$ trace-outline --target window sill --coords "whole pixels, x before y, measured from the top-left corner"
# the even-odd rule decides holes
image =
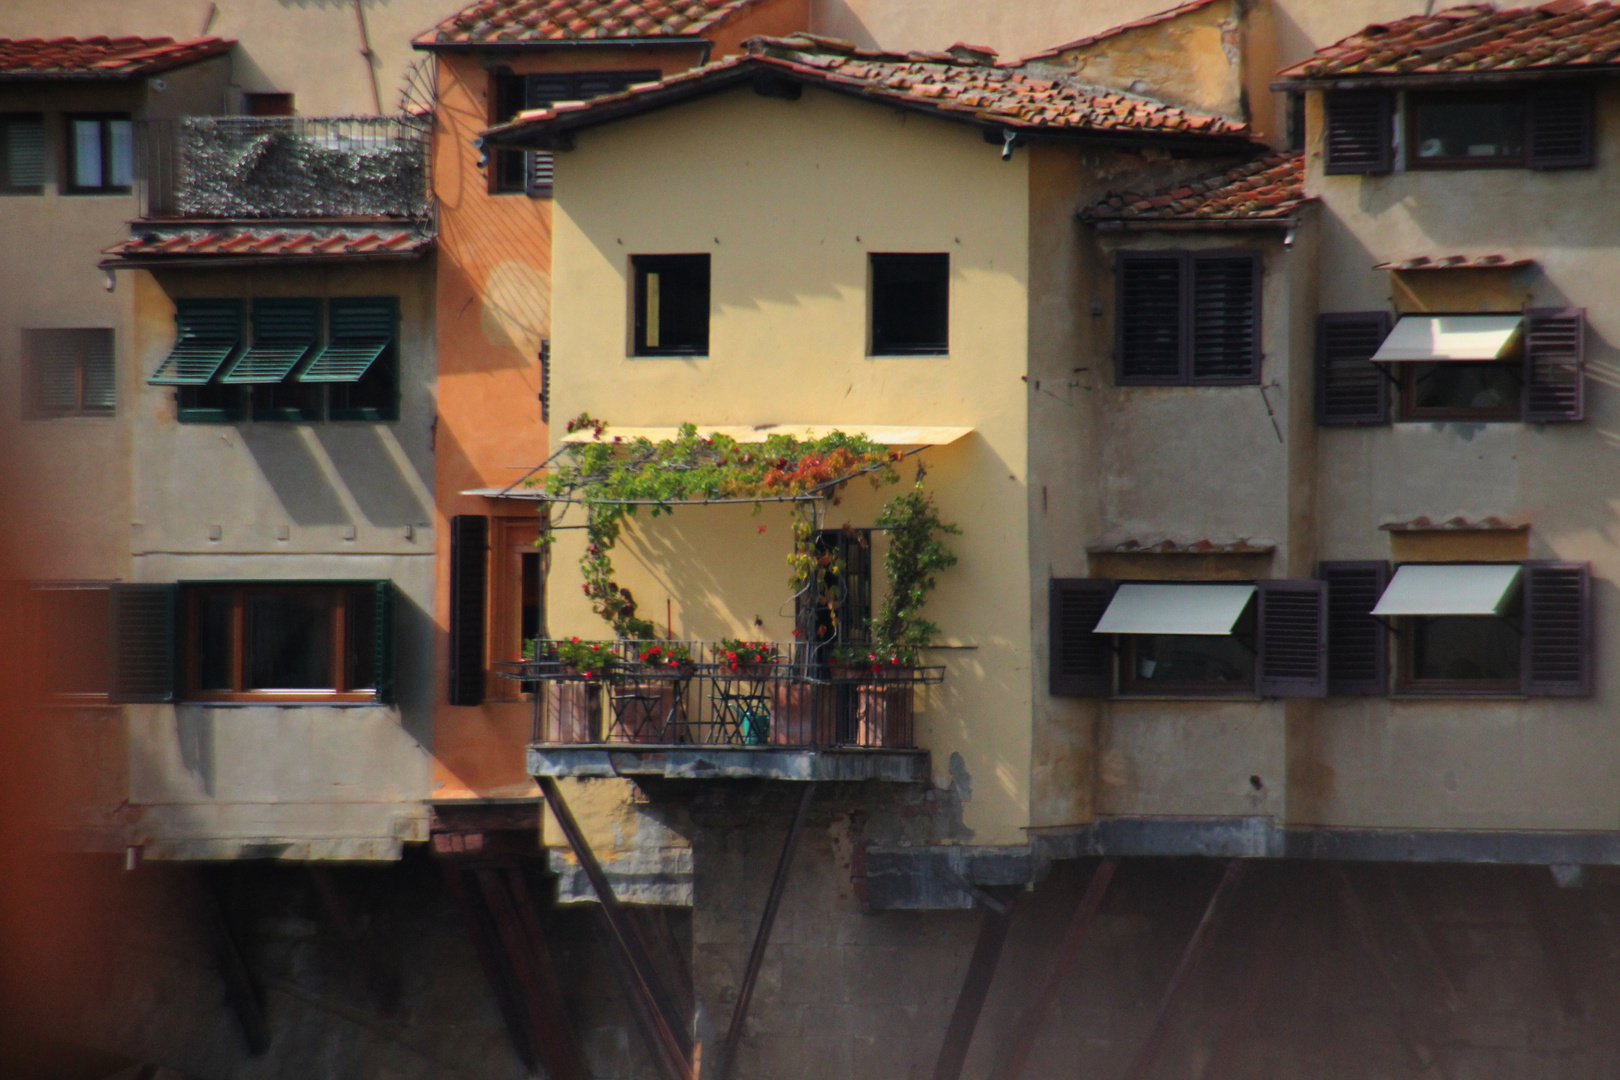
[[[1221,702],[1225,703],[1238,702],[1260,702],[1268,699],[1252,693],[1222,694],[1206,693],[1172,694],[1131,694],[1117,693],[1105,698],[1111,702]]]
[[[1531,696],[1521,693],[1497,690],[1467,691],[1466,690],[1447,690],[1423,691],[1403,690],[1389,694],[1387,699],[1397,702],[1420,702],[1431,703],[1437,701],[1449,700],[1473,702],[1488,701],[1504,701],[1525,702],[1531,700]]]
[[[897,349],[881,351],[874,351],[867,354],[869,359],[906,358],[923,356],[934,357],[950,357],[950,352],[948,348],[932,349],[916,348],[918,349]]]
[[[667,352],[639,352],[628,354],[626,358],[630,360],[647,359],[706,359],[711,355],[707,352],[686,352],[671,351]]]

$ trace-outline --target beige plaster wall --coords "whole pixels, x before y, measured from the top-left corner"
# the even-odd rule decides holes
[[[626,425],[789,422],[972,425],[973,436],[922,455],[944,517],[963,524],[958,567],[943,575],[929,611],[959,649],[940,650],[932,659],[949,667],[943,691],[927,700],[917,731],[944,786],[955,753],[973,779],[965,817],[977,843],[1016,842],[1028,820],[1029,732],[1025,388],[1027,236],[1020,227],[1028,206],[1027,156],[1005,163],[974,131],[809,91],[795,103],[735,92],[579,135],[578,150],[559,155],[555,205],[553,330],[555,415],[584,412]],[[740,634],[789,640],[792,610],[787,575],[789,516],[779,506],[752,517],[746,509],[684,509],[671,519],[637,522],[616,561],[646,614],[662,624],[668,599],[677,637]],[[627,359],[628,258],[632,253],[695,252],[712,254],[711,355],[703,359]],[[952,255],[951,354],[947,357],[867,357],[867,252],[946,251]],[[554,633],[597,637],[608,632],[583,603],[576,566],[580,533],[564,531],[554,558],[549,600]],[[883,497],[857,484],[827,516],[831,523],[869,524]]]

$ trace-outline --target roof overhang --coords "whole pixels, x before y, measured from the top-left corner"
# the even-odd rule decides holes
[[[1186,232],[1209,231],[1287,231],[1297,229],[1302,221],[1296,216],[1269,218],[1102,219],[1085,217],[1082,213],[1081,220],[1092,224],[1100,232]]]
[[[1163,584],[1126,583],[1119,586],[1095,629],[1095,633],[1228,636],[1256,593],[1254,584],[1173,583]]]
[[[822,438],[835,432],[864,437],[875,443],[886,446],[913,447],[949,445],[972,433],[973,427],[921,426],[854,424],[763,424],[759,425],[698,425],[697,430],[699,437],[727,436],[739,443],[758,444],[775,435],[788,436],[802,441]],[[611,426],[603,428],[599,439],[590,429],[565,434],[560,442],[578,444],[621,439],[626,441],[643,438],[653,442],[670,441],[679,437],[679,427],[632,427]]]
[[[1409,564],[1400,566],[1370,614],[1377,616],[1488,616],[1500,614],[1521,574],[1519,564]]]
[[[545,39],[510,41],[446,42],[416,40],[412,42],[412,49],[424,51],[467,52],[500,52],[541,51],[552,49],[601,48],[702,47],[706,53],[713,48],[713,42],[700,35],[671,35],[652,37]]]
[[[213,256],[207,255],[187,255],[112,257],[101,260],[96,266],[102,270],[134,269],[195,270],[257,268],[278,268],[295,266],[398,262],[416,261],[431,252],[434,245],[430,242],[414,249],[400,252],[384,252],[306,255]]]
[[[1536,68],[1471,72],[1449,72],[1286,79],[1277,80],[1269,86],[1272,91],[1291,92],[1385,89],[1430,89],[1463,88],[1482,85],[1503,85],[1555,81],[1589,80],[1598,77],[1613,77],[1620,74],[1620,67],[1611,66],[1574,68]]]
[[[1508,359],[1522,333],[1523,316],[1515,314],[1480,315],[1403,315],[1370,360],[1374,363],[1439,362],[1490,362]]]

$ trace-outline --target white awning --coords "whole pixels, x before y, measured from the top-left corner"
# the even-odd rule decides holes
[[[1371,613],[1382,616],[1425,615],[1496,615],[1521,574],[1521,567],[1516,564],[1421,564],[1400,566]]]
[[[539,500],[544,498],[544,486],[534,486],[532,487],[490,488],[479,488],[462,490],[458,493],[465,496],[479,496],[493,498],[505,498],[527,500]]]
[[[1257,589],[1253,584],[1129,584],[1121,584],[1095,629],[1096,633],[1194,635],[1229,635]]]
[[[1495,361],[1506,358],[1520,333],[1523,320],[1520,315],[1403,315],[1371,359],[1375,362]]]
[[[772,435],[787,435],[802,441],[820,438],[837,431],[853,436],[860,435],[885,446],[941,446],[957,441],[974,431],[972,427],[916,426],[857,424],[762,424],[758,425],[698,425],[698,434],[704,437],[722,433],[740,443],[763,443]],[[610,441],[616,436],[626,440],[643,438],[656,442],[676,439],[680,433],[678,427],[638,427],[608,426],[603,429],[601,440]],[[594,433],[588,429],[562,435],[563,443],[584,443],[596,441]]]

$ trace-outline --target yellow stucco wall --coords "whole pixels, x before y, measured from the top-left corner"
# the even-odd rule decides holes
[[[949,783],[950,756],[958,753],[973,782],[964,817],[977,843],[1017,843],[1028,820],[1030,653],[1027,552],[1025,383],[1028,166],[1025,154],[1007,163],[971,129],[879,109],[809,89],[797,103],[764,99],[742,90],[579,135],[577,150],[558,156],[553,251],[554,410],[559,419],[585,411],[623,425],[777,422],[964,425],[975,434],[921,455],[943,514],[966,530],[953,544],[962,562],[942,577],[929,611],[954,646],[929,658],[949,666],[945,687],[925,697],[917,735],[932,754],[937,783]],[[787,580],[789,517],[784,509],[694,509],[633,526],[617,560],[623,580],[660,625],[669,606],[675,635],[709,638],[731,633],[790,640],[792,608]],[[867,357],[867,254],[888,251],[945,251],[952,255],[950,356]],[[707,359],[626,358],[630,254],[701,252],[712,255],[711,348]],[[608,636],[581,596],[577,566],[580,532],[561,532],[548,596],[553,633]],[[869,525],[884,496],[855,484],[827,521]]]

